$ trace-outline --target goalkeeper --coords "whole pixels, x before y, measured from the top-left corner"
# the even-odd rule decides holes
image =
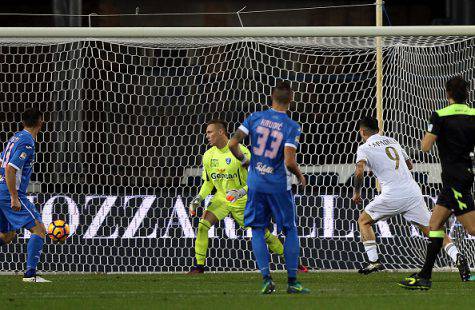
[[[216,192],[214,196],[199,222],[197,236],[195,243],[195,252],[196,264],[189,272],[189,274],[197,274],[204,273],[204,269],[208,244],[208,232],[211,227],[230,214],[241,227],[244,227],[244,211],[247,199],[247,187],[246,182],[248,173],[247,168],[242,166],[240,161],[233,156],[228,147],[228,136],[225,122],[221,120],[216,119],[208,122],[206,132],[206,137],[211,147],[203,154],[203,171],[202,175],[203,181],[199,194],[193,199],[189,206],[189,210],[190,216],[195,216],[197,207],[199,207],[202,201],[216,188]],[[283,246],[280,240],[268,230],[265,231],[265,239],[270,252],[283,256]],[[245,154],[247,158],[250,158],[250,151],[245,147],[240,145],[241,151]],[[299,272],[305,272],[309,271],[306,267],[299,265]]]

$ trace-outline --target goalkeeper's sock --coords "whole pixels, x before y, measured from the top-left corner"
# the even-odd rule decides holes
[[[297,277],[298,261],[300,250],[300,246],[296,227],[292,227],[285,230],[285,237],[284,250],[285,262],[289,280],[294,282]]]
[[[42,249],[44,242],[44,238],[40,237],[39,235],[33,234],[32,234],[28,242],[27,247],[27,271],[30,270],[36,270],[41,255]]]
[[[269,266],[270,256],[265,240],[265,229],[261,228],[252,228],[252,244],[253,252],[257,262],[258,267],[264,279],[270,279],[270,271]]]
[[[195,252],[196,264],[199,265],[205,265],[206,255],[208,247],[208,232],[211,227],[212,226],[210,222],[204,219],[200,219],[199,223],[198,228],[197,236],[195,242]]]
[[[282,255],[284,254],[284,250],[283,245],[277,236],[273,235],[269,230],[266,230],[265,233],[265,240],[269,249],[269,251],[278,255]]]
[[[425,262],[422,270],[417,274],[422,278],[426,279],[430,279],[432,274],[432,270],[436,259],[439,252],[442,247],[443,241],[444,235],[445,237],[445,233],[442,229],[441,231],[429,231],[429,242]]]
[[[447,244],[444,248],[445,251],[453,261],[454,262],[458,261],[457,260],[457,256],[459,252],[456,246],[451,242],[452,243]]]
[[[374,262],[378,261],[378,256],[377,245],[375,240],[369,240],[363,242],[363,245],[368,257],[369,261],[370,262]]]

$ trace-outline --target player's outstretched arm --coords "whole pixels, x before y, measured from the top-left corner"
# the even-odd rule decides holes
[[[421,142],[421,150],[424,152],[429,152],[434,144],[438,136],[431,133],[427,132],[426,133]]]
[[[301,185],[304,186],[306,185],[306,181],[305,178],[300,170],[298,165],[296,161],[296,150],[294,147],[290,147],[286,146],[284,149],[284,162],[287,169],[289,171],[297,177]]]
[[[241,150],[239,146],[239,145],[247,135],[244,132],[239,129],[234,133],[228,144],[230,150],[233,155],[244,165],[246,165],[247,164],[249,160]]]
[[[352,199],[354,203],[358,204],[362,203],[361,194],[361,190],[363,186],[364,182],[364,172],[366,164],[366,163],[363,159],[356,164],[355,174],[354,172],[353,189],[353,195]]]

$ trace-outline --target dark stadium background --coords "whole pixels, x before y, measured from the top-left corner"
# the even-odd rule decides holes
[[[376,2],[371,0],[328,0],[324,1],[280,0],[230,0],[226,1],[214,0],[188,1],[184,0],[166,1],[144,0],[73,0],[69,1],[57,0],[52,1],[36,0],[3,0],[0,8],[0,12],[21,13],[36,13],[105,14],[134,14],[139,6],[139,13],[178,12],[236,12],[246,5],[246,10],[255,10],[355,4],[370,3]],[[467,24],[472,24],[475,20],[475,4],[470,0],[386,0],[385,5],[393,25]],[[335,9],[328,15],[328,11],[296,12],[252,14],[244,19],[243,23],[248,26],[314,26],[373,25],[374,15],[373,7],[348,10],[344,9]],[[236,16],[225,16],[207,15],[195,17],[159,17],[92,17],[92,26],[239,26]],[[78,19],[24,16],[3,16],[0,20],[0,26],[88,26],[88,17]]]

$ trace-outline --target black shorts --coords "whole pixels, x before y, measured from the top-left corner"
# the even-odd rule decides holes
[[[464,214],[471,211],[475,210],[474,202],[472,194],[472,188],[467,186],[459,187],[453,187],[444,185],[438,196],[437,205],[440,205],[452,211],[456,216]]]

